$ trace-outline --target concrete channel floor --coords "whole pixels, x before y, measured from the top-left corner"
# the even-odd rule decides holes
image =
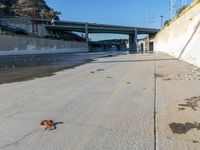
[[[0,149],[7,150],[96,150],[153,150],[157,149],[164,150],[184,150],[199,149],[200,145],[200,110],[199,106],[200,100],[200,86],[199,73],[195,67],[164,54],[137,54],[133,55],[123,55],[115,57],[100,58],[95,61],[89,63],[75,68],[58,72],[53,76],[35,79],[33,80],[0,85]],[[45,131],[40,128],[40,121],[44,119],[51,119],[57,122],[56,130],[50,131]]]

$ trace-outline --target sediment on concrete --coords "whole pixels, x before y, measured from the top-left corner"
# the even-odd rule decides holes
[[[50,53],[56,53],[61,52],[65,53],[78,52],[88,52],[88,48],[87,43],[83,42],[79,42],[65,41],[48,39],[33,37],[22,36],[12,35],[8,35],[0,34],[0,55],[22,54],[31,54]]]

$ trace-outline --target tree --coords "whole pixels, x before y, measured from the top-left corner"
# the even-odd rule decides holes
[[[60,14],[61,16],[61,12],[55,11],[52,9],[48,12],[48,15],[49,19],[56,19]]]
[[[39,12],[39,16],[43,19],[47,18],[47,11],[43,9]]]
[[[45,9],[41,10],[39,14],[41,18],[46,19],[54,19],[58,20],[60,18],[57,16],[61,15],[61,12],[55,11],[52,9],[48,10]]]
[[[171,21],[171,19],[167,20],[164,22],[164,27],[169,25],[169,24]]]
[[[176,12],[177,16],[179,16],[187,7],[188,6],[183,6],[179,8]]]

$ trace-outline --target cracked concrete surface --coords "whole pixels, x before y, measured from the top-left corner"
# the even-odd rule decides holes
[[[138,54],[134,55],[126,55],[114,57],[101,58],[87,64],[68,70],[64,70],[53,76],[36,79],[28,81],[0,85],[0,149],[7,150],[41,150],[63,150],[67,149],[74,150],[96,150],[94,149],[115,150],[127,149],[136,150],[154,150],[154,98],[154,84],[155,74],[160,75],[174,75],[182,73],[189,74],[192,66],[163,54]],[[165,81],[161,78],[157,77],[156,114],[156,138],[157,136],[156,149],[172,149],[198,149],[200,140],[199,137],[200,131],[197,131],[194,126],[184,134],[174,134],[171,130],[169,124],[181,131],[180,125],[191,124],[196,122],[200,122],[198,109],[195,111],[188,109],[181,111],[178,109],[180,104],[184,103],[185,99],[198,96],[200,88],[200,81],[170,80]],[[57,129],[49,132],[41,129],[40,121],[44,119],[51,119],[57,122],[64,122],[64,124],[58,124]],[[94,69],[96,73],[91,73]],[[107,78],[112,76],[112,80]],[[155,66],[157,71],[155,73]]]

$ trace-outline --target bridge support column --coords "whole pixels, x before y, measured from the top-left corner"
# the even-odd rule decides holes
[[[147,40],[146,53],[149,53],[150,47],[150,35],[147,35]]]
[[[129,51],[130,53],[134,53],[137,52],[137,32],[136,29],[134,33],[129,35]]]
[[[86,42],[89,43],[89,39],[88,28],[88,23],[86,23],[85,28],[85,34]]]

